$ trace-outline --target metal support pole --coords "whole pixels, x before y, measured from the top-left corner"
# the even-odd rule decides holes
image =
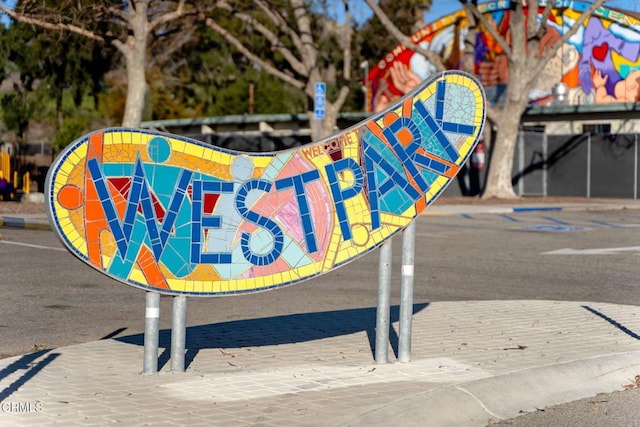
[[[542,149],[543,153],[543,165],[542,169],[543,177],[543,196],[548,196],[548,162],[547,164],[548,156],[548,136],[545,132],[543,135],[543,145]]]
[[[390,326],[390,300],[391,278],[392,250],[392,238],[383,244],[380,250],[378,287],[378,300],[376,324],[375,359],[377,363],[388,363],[389,336]]]
[[[171,361],[171,372],[185,372],[185,353],[186,331],[186,313],[187,301],[186,296],[180,295],[173,297],[172,318],[171,345],[171,351],[170,355]]]
[[[520,174],[524,171],[525,165],[525,146],[524,131],[519,131],[517,136],[518,158],[518,173]],[[524,183],[525,176],[522,174],[518,180],[517,186],[517,190],[518,196],[523,196],[525,192]]]
[[[587,186],[586,193],[587,191],[586,197],[589,198],[591,197],[591,134],[589,134],[587,144],[588,142],[587,149],[587,179],[586,186]]]
[[[314,142],[319,141],[322,137],[322,126],[323,120],[321,119],[316,119],[316,131],[315,138]]]
[[[160,294],[155,292],[147,292],[146,297],[145,323],[144,346],[143,374],[157,373],[158,369],[158,354],[159,332]]]
[[[414,263],[415,243],[415,220],[403,231],[402,260],[401,292],[398,358],[399,362],[409,362],[411,359],[411,344],[412,326],[413,304]]]
[[[634,145],[634,197],[632,198],[637,199],[638,197],[638,134],[635,134]]]

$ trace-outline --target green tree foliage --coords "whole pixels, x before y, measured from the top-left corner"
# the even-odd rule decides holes
[[[48,122],[68,137],[68,143],[90,129],[97,115],[90,112],[95,111],[96,105],[87,104],[86,99],[97,101],[97,95],[103,88],[103,76],[109,69],[113,52],[90,40],[71,33],[45,30],[25,23],[14,22],[4,30],[0,41],[1,49],[6,59],[5,68],[15,72],[19,77],[13,88],[15,92],[5,98],[14,102],[29,103],[28,108],[12,111],[12,104],[3,105],[5,123],[8,128],[17,132],[20,139],[24,140],[29,121],[34,120]],[[20,121],[26,128],[19,130],[9,123],[17,123],[10,116],[17,114],[29,114]],[[71,128],[77,129],[75,134],[69,135],[69,126],[64,121],[71,117],[74,124]],[[62,147],[61,136],[54,136],[55,144]],[[30,7],[30,2],[20,2],[17,7],[26,8]],[[83,126],[78,128],[81,121]]]
[[[192,108],[197,105],[202,114],[209,116],[229,115],[253,113],[258,114],[299,113],[306,110],[306,96],[295,90],[278,79],[270,75],[235,51],[216,33],[202,24],[190,42],[184,46],[184,66],[179,76],[185,87],[181,88],[182,100]],[[252,30],[234,20],[221,18],[227,27],[239,32],[246,43],[253,43],[257,49],[267,52],[271,51],[262,37],[257,37]],[[282,68],[286,65],[278,53],[268,55]],[[253,106],[251,106],[251,88],[253,86]]]
[[[0,100],[0,105],[5,126],[11,131],[15,132],[16,136],[16,142],[19,144],[26,142],[26,133],[31,119],[36,109],[36,100],[33,93],[15,91],[5,94]]]

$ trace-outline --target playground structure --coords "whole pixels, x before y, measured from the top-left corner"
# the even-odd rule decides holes
[[[30,174],[27,170],[21,177],[16,169],[12,173],[11,162],[11,155],[6,151],[0,151],[0,200],[13,200],[17,199],[19,194],[26,194],[30,193]]]

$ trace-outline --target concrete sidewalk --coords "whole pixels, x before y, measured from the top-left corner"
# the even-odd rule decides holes
[[[412,362],[397,363],[392,349],[389,364],[375,364],[371,347],[375,337],[375,308],[295,315],[190,327],[187,331],[187,372],[169,372],[169,331],[161,331],[160,374],[142,375],[143,335],[137,335],[59,348],[0,360],[0,424],[4,426],[40,425],[103,425],[120,422],[129,425],[257,425],[360,426],[397,424],[404,426],[484,426],[491,421],[516,417],[520,412],[623,389],[640,373],[640,307],[609,304],[538,301],[493,301],[485,302],[443,302],[414,306]],[[398,331],[396,307],[392,312],[393,330]]]

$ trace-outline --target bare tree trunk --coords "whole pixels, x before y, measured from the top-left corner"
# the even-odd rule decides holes
[[[337,107],[334,103],[327,103],[327,106],[325,114],[325,119],[322,123],[322,129],[321,134],[323,138],[327,137],[335,133],[338,128],[337,123],[337,119],[339,111],[341,106]]]
[[[145,99],[147,91],[146,70],[147,41],[149,32],[148,17],[148,5],[146,1],[137,1],[135,4],[135,11],[131,11],[130,25],[132,29],[133,34],[128,36],[126,43],[114,43],[117,48],[122,52],[126,59],[127,71],[127,95],[124,114],[122,124],[125,127],[139,127],[142,120],[145,104]]]
[[[485,186],[485,190],[481,197],[488,198],[492,197],[503,198],[516,198],[511,179],[513,162],[519,126],[519,117],[514,114],[504,114],[504,110],[497,122],[497,131],[492,153],[490,165]]]
[[[496,119],[497,131],[485,188],[482,197],[513,198],[517,197],[512,184],[512,172],[515,150],[521,117],[526,108],[528,100],[528,89],[527,82],[529,72],[523,70],[525,66],[524,61],[510,61],[510,72],[511,78],[508,85],[505,103]]]
[[[309,111],[309,122],[311,134],[311,139],[314,141],[330,136],[338,130],[337,120],[339,113],[341,107],[336,106],[336,104],[327,102],[325,105],[325,112],[324,119],[316,119],[313,111]]]
[[[122,126],[127,127],[138,127],[142,120],[142,116],[145,105],[145,99],[147,91],[147,85],[145,73],[145,59],[146,55],[143,49],[141,53],[138,49],[134,48],[126,54],[127,68],[127,96],[125,105],[125,109],[123,117]]]

